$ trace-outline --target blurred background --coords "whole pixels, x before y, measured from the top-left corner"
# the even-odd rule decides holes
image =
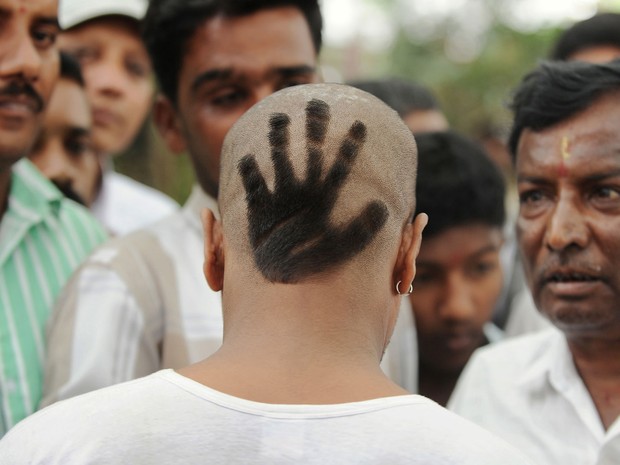
[[[547,56],[551,46],[560,31],[577,21],[590,17],[598,11],[620,12],[620,0],[322,0],[324,23],[324,44],[321,60],[325,82],[341,82],[353,79],[395,76],[413,80],[425,85],[435,92],[452,127],[480,140],[501,139],[509,128],[510,114],[506,106],[510,93],[526,72]],[[194,180],[187,156],[174,156],[167,151],[152,124],[148,122],[133,147],[114,161],[117,170],[163,191],[181,203],[186,200]]]

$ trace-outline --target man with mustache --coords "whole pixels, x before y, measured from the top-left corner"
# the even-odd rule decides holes
[[[28,161],[24,159],[33,144],[42,121],[42,113],[58,77],[59,56],[54,42],[59,31],[57,16],[57,0],[0,0],[0,436],[20,420],[36,409],[41,396],[42,364],[44,357],[44,329],[52,304],[68,277],[92,248],[104,239],[103,231],[86,210],[69,200]]]
[[[449,404],[454,411],[497,433],[529,454],[536,463],[543,465],[566,463],[608,465],[620,463],[620,274],[620,140],[620,61],[607,64],[567,63],[545,63],[525,78],[513,101],[514,122],[509,145],[515,158],[520,205],[517,229],[527,280],[537,307],[555,326],[539,333],[520,337],[477,352],[466,369]]]
[[[92,142],[92,123],[91,110],[85,90],[85,85],[79,63],[68,54],[61,52],[60,77],[55,87],[46,111],[42,129],[28,157],[62,192],[65,196],[88,207],[92,205],[96,195],[100,173],[100,164]]]

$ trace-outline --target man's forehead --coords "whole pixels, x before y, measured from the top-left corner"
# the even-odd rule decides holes
[[[310,32],[300,11],[292,7],[282,8],[278,7],[258,11],[253,14],[236,17],[215,16],[205,19],[187,39],[184,49],[181,72],[187,76],[222,70],[231,70],[238,76],[244,73],[263,72],[302,65],[315,66],[317,58]],[[302,26],[309,30],[300,33]]]
[[[0,11],[7,13],[18,15],[24,15],[24,17],[39,17],[39,16],[48,18],[52,17],[57,18],[58,0],[0,0]]]
[[[617,151],[613,148],[620,145],[620,131],[618,131],[618,121],[620,121],[620,90],[602,96],[584,110],[557,124],[542,130],[524,129],[521,134],[517,150],[517,169],[524,157],[529,158],[534,154],[539,162],[552,162],[561,159],[567,161],[574,156],[587,156],[591,153],[608,151],[610,156],[615,156]]]

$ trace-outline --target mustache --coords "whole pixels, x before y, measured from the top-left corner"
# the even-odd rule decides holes
[[[34,102],[37,113],[40,113],[44,107],[44,103],[43,99],[37,91],[27,82],[12,81],[7,85],[0,89],[0,99],[7,97],[11,98],[24,96]]]

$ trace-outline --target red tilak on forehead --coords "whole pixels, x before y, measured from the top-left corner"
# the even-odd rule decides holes
[[[568,151],[569,143],[569,139],[566,135],[562,137],[561,146],[561,160],[560,165],[558,169],[558,177],[565,177],[569,174],[568,169],[564,163],[569,160],[571,156],[570,152]]]

